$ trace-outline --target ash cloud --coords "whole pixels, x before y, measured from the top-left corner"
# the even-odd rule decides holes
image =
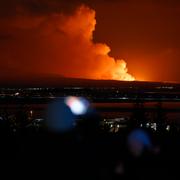
[[[24,6],[16,6],[17,15],[6,18],[1,18],[0,22],[0,34],[7,33],[11,38],[7,38],[6,41],[0,42],[0,58],[1,66],[5,68],[11,68],[16,69],[19,73],[23,71],[22,75],[30,73],[49,73],[58,74],[69,77],[87,78],[96,79],[105,79],[128,80],[134,80],[134,77],[129,74],[127,70],[126,63],[124,60],[117,60],[109,56],[110,48],[106,44],[93,42],[93,33],[95,30],[96,21],[95,16],[95,11],[86,6],[83,5],[79,7],[72,13],[66,13],[55,11],[50,13],[30,14]],[[53,3],[51,7],[55,7]]]

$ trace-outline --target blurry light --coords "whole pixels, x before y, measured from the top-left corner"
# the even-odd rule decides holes
[[[39,118],[37,119],[35,119],[35,121],[40,122],[44,120],[45,119]]]
[[[149,128],[150,124],[151,123],[146,123],[146,127]]]
[[[32,109],[30,112],[30,113],[32,117],[33,112]]]
[[[166,130],[169,131],[170,131],[170,125],[167,125]]]
[[[72,96],[68,97],[65,99],[65,103],[71,110],[73,114],[78,115],[82,115],[86,113],[89,107],[89,102],[85,99],[81,97],[70,97]]]
[[[147,147],[151,147],[151,140],[149,136],[146,132],[146,131],[140,129],[136,129],[134,130],[129,134],[128,138],[128,142],[130,145],[134,145],[135,142],[141,143],[143,145]]]
[[[156,123],[152,123],[151,126],[151,128],[155,130],[156,132],[157,128],[157,124]]]

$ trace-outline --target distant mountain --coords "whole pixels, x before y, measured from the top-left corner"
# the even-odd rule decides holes
[[[0,79],[0,87],[114,87],[129,88],[129,87],[134,89],[136,88],[140,89],[153,88],[163,88],[168,90],[169,87],[169,89],[176,88],[180,89],[180,84],[175,83],[159,82],[150,82],[134,81],[130,82],[126,81],[104,80],[95,80],[76,78],[69,78],[54,74],[40,74],[42,75],[36,74],[30,74],[26,76],[16,74],[13,76],[5,77],[1,76]]]
[[[63,76],[58,75],[54,74],[24,74],[22,77],[22,73],[17,73],[19,72],[10,74],[8,74],[5,76],[0,76],[0,86],[3,87],[37,87],[54,86],[52,85],[57,86],[59,82],[60,82],[64,79]]]

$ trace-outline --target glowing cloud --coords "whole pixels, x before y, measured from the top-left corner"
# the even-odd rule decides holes
[[[126,80],[130,81],[135,79],[133,76],[129,74],[124,60],[117,60],[109,56],[110,48],[105,44],[93,42],[93,32],[95,29],[96,22],[95,15],[95,11],[86,6],[80,6],[73,14],[69,15],[59,13],[44,15],[30,15],[26,12],[23,16],[19,15],[3,23],[3,30],[9,33],[14,38],[7,41],[3,44],[3,48],[0,52],[1,61],[7,62],[12,66],[20,70],[22,69],[27,72],[60,74],[68,77],[72,77],[96,79],[103,79]]]

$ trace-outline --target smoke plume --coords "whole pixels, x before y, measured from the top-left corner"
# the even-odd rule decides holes
[[[0,45],[0,60],[2,63],[2,67],[11,69],[14,68],[19,72],[34,73],[50,73],[62,75],[68,77],[86,78],[95,79],[103,79],[126,80],[134,80],[133,76],[129,74],[124,60],[119,60],[109,56],[110,47],[102,43],[93,43],[93,33],[95,29],[96,22],[95,15],[95,11],[84,5],[78,8],[72,15],[60,13],[55,13],[43,15],[33,15],[23,12],[23,9],[19,9],[20,13],[14,17],[2,21],[0,26],[1,30]]]

